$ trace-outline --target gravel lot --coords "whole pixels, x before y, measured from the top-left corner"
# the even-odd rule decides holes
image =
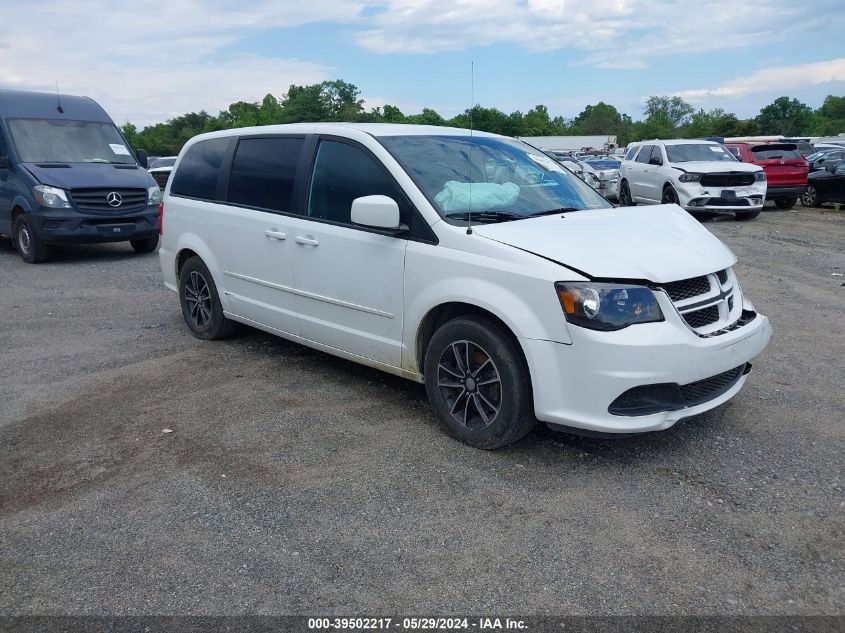
[[[796,212],[768,212],[752,223],[710,218],[704,224],[737,252],[743,289],[774,324],[775,336],[740,395],[727,405],[659,434],[612,441],[586,439],[539,429],[518,444],[492,454],[462,446],[440,432],[420,386],[250,330],[227,342],[202,343],[183,326],[175,295],[162,288],[156,255],[136,256],[126,244],[62,249],[56,262],[37,266],[23,264],[6,240],[0,246],[0,614],[452,614],[845,614],[845,393],[845,276],[845,234],[845,213]]]

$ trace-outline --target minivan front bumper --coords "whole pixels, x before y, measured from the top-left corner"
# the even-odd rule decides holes
[[[157,206],[153,205],[114,215],[84,213],[73,209],[59,209],[42,207],[28,215],[39,238],[48,243],[85,243],[125,241],[152,237],[159,232]]]
[[[640,433],[668,429],[680,419],[700,414],[725,402],[738,393],[746,380],[746,364],[763,351],[771,338],[772,330],[769,320],[758,313],[749,323],[733,331],[706,338],[667,322],[636,325],[616,332],[598,332],[570,326],[573,343],[569,345],[532,339],[520,339],[531,373],[536,418],[553,425],[609,434]],[[668,399],[663,406],[657,398],[654,407],[643,415],[616,415],[609,410],[619,410],[620,397],[627,393],[636,393],[641,387],[660,386],[699,396],[690,407]],[[705,387],[711,383],[715,385],[709,398]]]

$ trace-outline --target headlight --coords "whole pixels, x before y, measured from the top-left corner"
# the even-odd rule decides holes
[[[701,180],[702,174],[700,173],[684,173],[679,176],[679,182],[697,182]]]
[[[160,188],[156,185],[148,188],[148,205],[157,205],[162,200],[161,192]]]
[[[619,330],[633,324],[664,321],[663,316],[654,294],[649,288],[632,285],[583,282],[558,282],[555,287],[568,323],[594,330],[609,331]]]
[[[71,205],[67,197],[66,191],[62,189],[44,185],[37,185],[32,188],[33,195],[38,203],[43,206],[51,208],[70,208]]]
[[[759,182],[768,180],[764,171],[759,171],[761,172],[755,172],[755,181]]]

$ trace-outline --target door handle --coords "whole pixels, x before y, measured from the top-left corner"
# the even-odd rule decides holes
[[[286,239],[286,234],[275,229],[270,229],[265,231],[265,234],[268,238],[281,241]]]
[[[309,236],[295,236],[295,240],[298,244],[312,246],[318,246],[319,243],[317,239]]]

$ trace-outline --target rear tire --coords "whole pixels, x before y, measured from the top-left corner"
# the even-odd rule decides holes
[[[735,220],[740,221],[747,221],[758,217],[761,211],[758,208],[758,210],[747,212],[735,212]]]
[[[792,209],[798,201],[797,196],[792,198],[779,198],[774,200],[775,204],[778,209],[785,210]]]
[[[451,436],[476,448],[491,450],[503,447],[523,438],[536,425],[529,372],[516,342],[512,336],[491,320],[482,318],[460,317],[446,323],[435,332],[427,347],[424,364],[426,390],[430,401],[440,421]]]
[[[50,256],[49,248],[41,239],[37,234],[30,219],[27,215],[21,214],[15,221],[13,232],[13,242],[19,254],[24,261],[31,264],[40,263],[46,261]]]
[[[619,191],[618,196],[619,206],[635,206],[636,203],[633,200],[628,182],[626,180],[622,180],[619,186]]]
[[[233,332],[235,323],[224,316],[221,302],[211,274],[204,262],[199,257],[195,256],[187,260],[179,273],[179,295],[184,319],[194,336],[203,340],[213,340],[225,338]]]
[[[159,235],[155,235],[149,238],[130,240],[130,243],[135,252],[140,253],[151,253],[157,248],[159,241]]]

